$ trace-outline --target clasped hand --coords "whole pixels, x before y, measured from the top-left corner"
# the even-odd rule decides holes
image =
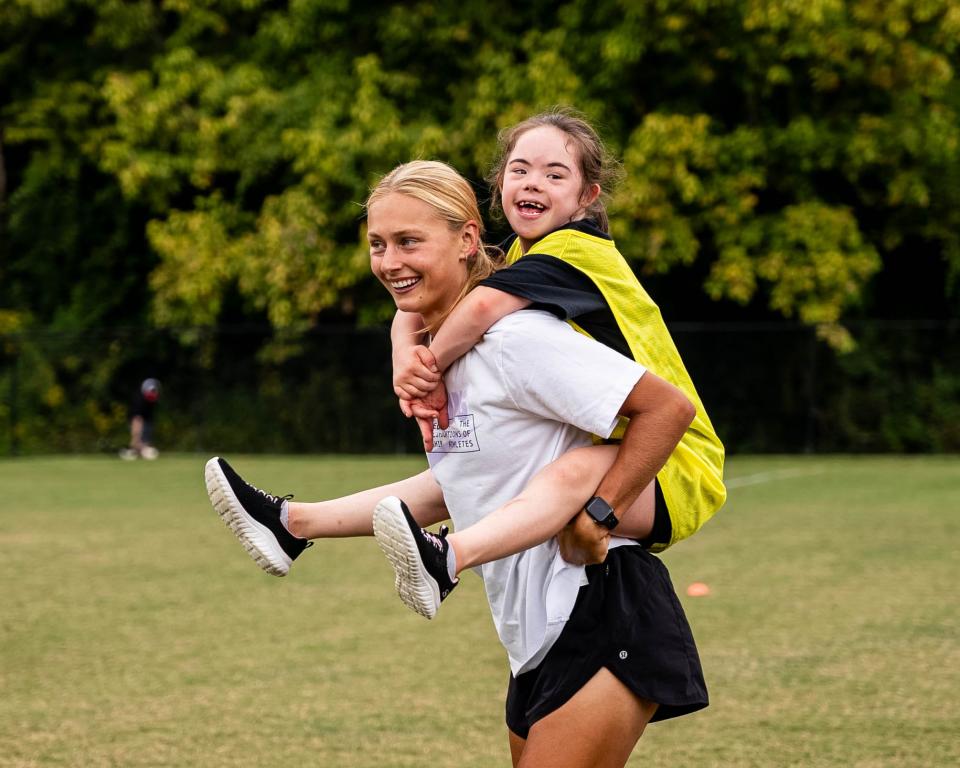
[[[576,517],[557,534],[561,557],[567,562],[576,565],[588,565],[602,563],[606,558],[611,534],[609,529],[599,524],[582,509]]]
[[[395,354],[393,364],[394,374],[393,383],[395,392],[398,397],[401,410],[407,418],[415,418],[422,438],[425,451],[429,452],[433,446],[433,422],[437,421],[441,429],[448,428],[447,395],[443,379],[433,355],[427,347],[418,344]]]

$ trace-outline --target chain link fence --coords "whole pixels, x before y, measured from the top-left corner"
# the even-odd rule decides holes
[[[239,326],[217,329],[108,329],[93,332],[37,331],[0,336],[0,455],[114,451],[126,444],[128,405],[144,377],[156,377],[164,384],[156,421],[156,444],[161,450],[194,452],[349,453],[419,452],[417,428],[401,416],[391,391],[390,344],[387,330],[323,327],[286,339],[261,326]],[[939,452],[960,450],[960,322],[870,322],[851,327],[859,345],[852,353],[838,354],[817,339],[810,328],[787,324],[674,323],[670,329],[719,434],[731,453],[862,452]]]

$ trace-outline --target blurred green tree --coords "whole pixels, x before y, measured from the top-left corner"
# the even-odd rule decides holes
[[[357,2],[353,0],[135,0],[17,0],[0,8],[1,145],[9,182],[3,205],[3,301],[45,321],[90,324],[134,316],[149,298],[154,323],[171,326],[215,323],[232,291],[277,328],[302,328],[331,310],[374,321],[390,311],[367,277],[360,203],[378,175],[413,156],[445,159],[478,181],[492,158],[497,130],[549,104],[574,104],[596,123],[627,172],[611,203],[614,234],[639,271],[660,273],[699,261],[706,265],[703,288],[711,298],[765,304],[771,311],[815,325],[836,345],[849,341],[841,323],[890,254],[909,245],[919,259],[945,259],[953,292],[960,272],[960,131],[955,63],[960,33],[958,0],[623,0],[511,3]]]

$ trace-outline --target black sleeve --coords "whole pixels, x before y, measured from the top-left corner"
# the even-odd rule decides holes
[[[527,254],[510,266],[500,270],[484,280],[479,284],[530,300],[530,308],[546,310],[563,320],[572,319],[595,339],[627,357],[633,358],[631,350],[609,306],[600,291],[589,277],[574,267],[555,257],[542,254]]]
[[[498,271],[479,284],[496,289],[531,301],[531,308],[546,310],[564,320],[607,309],[607,305],[601,293],[591,279],[574,267],[553,256],[538,254],[527,254],[512,265]]]

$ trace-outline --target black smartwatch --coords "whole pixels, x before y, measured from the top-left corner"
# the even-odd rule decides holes
[[[619,521],[610,505],[603,499],[597,496],[593,496],[586,504],[584,509],[596,523],[612,530],[618,525]]]

